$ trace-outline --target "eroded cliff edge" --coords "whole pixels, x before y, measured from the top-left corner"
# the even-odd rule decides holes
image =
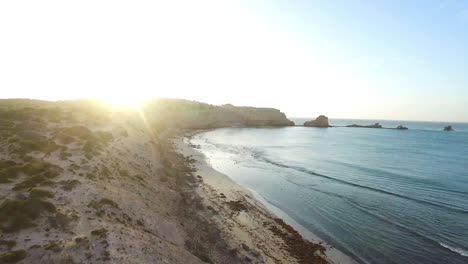
[[[244,107],[234,106],[229,104],[218,106],[192,101],[177,99],[156,99],[146,103],[143,108],[145,113],[153,122],[157,123],[161,126],[182,128],[203,129],[238,126],[240,127],[253,126],[293,126],[294,122],[290,121],[283,112],[277,109],[271,108]]]

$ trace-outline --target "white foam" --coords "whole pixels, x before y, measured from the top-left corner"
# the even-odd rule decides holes
[[[443,243],[441,243],[439,242],[440,245],[452,251],[453,252],[455,252],[465,257],[468,257],[468,251],[458,248],[449,246]]]

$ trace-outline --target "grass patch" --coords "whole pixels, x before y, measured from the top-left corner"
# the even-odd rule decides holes
[[[103,228],[99,229],[98,229],[91,231],[91,235],[95,236],[104,237],[106,234],[107,236],[107,229]]]
[[[45,176],[48,178],[52,178],[57,176],[63,171],[60,167],[40,160],[32,159],[27,163],[23,164],[19,164],[12,161],[2,161],[0,164],[0,183],[9,183],[13,179],[17,177],[22,173],[28,176]]]
[[[44,249],[49,250],[54,252],[58,252],[62,251],[63,248],[61,244],[55,241],[50,241],[49,244],[45,245],[44,248]]]
[[[22,190],[39,186],[51,186],[55,184],[55,183],[46,177],[41,175],[37,175],[39,176],[34,176],[21,182],[17,184],[13,187],[13,190]]]
[[[74,240],[76,244],[78,244],[88,242],[88,241],[87,237],[83,236],[84,237],[76,237]]]
[[[128,137],[128,133],[127,130],[123,129],[125,130],[123,130],[119,133],[120,135],[120,136],[124,137]]]
[[[70,141],[67,143],[70,143],[74,141],[82,141],[90,139],[94,137],[94,135],[92,131],[88,128],[84,126],[74,126],[70,127],[67,127],[60,130],[57,132],[56,137],[60,140],[66,139],[66,141]]]
[[[27,197],[29,198],[10,200],[8,199],[3,201],[3,202],[0,206],[0,229],[5,232],[14,232],[26,228],[31,227],[35,225],[33,221],[39,217],[42,212],[50,212],[52,213],[56,211],[55,207],[52,203],[48,202],[36,197]]]
[[[60,181],[59,184],[63,187],[61,188],[67,191],[70,191],[77,187],[77,186],[81,184],[81,182],[75,179],[71,180]]]
[[[36,198],[52,198],[54,197],[54,193],[50,191],[42,189],[32,188],[29,194],[29,197]]]
[[[119,207],[117,203],[112,200],[111,200],[107,198],[103,198],[102,200],[101,198],[100,204],[104,205],[108,205],[117,209],[119,209]]]
[[[88,173],[86,174],[86,178],[87,178],[91,180],[96,180],[97,178],[95,174],[93,173]]]
[[[102,256],[102,260],[105,261],[111,260],[110,259],[110,252],[108,250],[104,250],[101,255]]]
[[[35,187],[39,185],[52,185],[53,183],[50,179],[58,176],[64,170],[59,167],[55,165],[42,161],[33,159],[28,163],[21,165],[17,165],[13,167],[8,168],[10,174],[6,175],[13,175],[18,176],[20,172],[31,177],[13,186],[13,190],[20,190]]]
[[[21,166],[16,163],[12,161],[0,161],[0,183],[8,183],[10,182],[19,175]]]
[[[35,140],[25,139],[21,139],[16,142],[15,142],[18,146],[13,152],[21,155],[24,156],[24,155],[34,151],[40,152],[48,154],[60,148],[61,147],[54,142],[55,141],[49,140]]]
[[[88,204],[88,207],[98,210],[99,208],[100,210],[102,206],[107,205],[108,205],[114,208],[119,209],[120,209],[118,204],[112,200],[111,200],[107,198],[103,198],[98,202],[94,200],[92,201]]]
[[[27,254],[25,250],[17,250],[15,251],[11,251],[4,253],[0,255],[0,263],[15,263],[25,258]]]
[[[55,138],[64,143],[67,144],[74,142],[78,142],[83,143],[82,150],[84,151],[86,159],[92,159],[93,156],[98,154],[109,142],[113,140],[112,134],[108,132],[100,131],[94,132],[85,126],[73,126],[60,129],[55,135]]]
[[[67,152],[63,150],[62,150],[59,155],[59,158],[62,160],[67,160],[69,157],[74,156],[72,154]]]
[[[10,250],[17,244],[16,241],[8,240],[0,240],[0,247],[2,247],[2,246],[8,249],[9,250]]]

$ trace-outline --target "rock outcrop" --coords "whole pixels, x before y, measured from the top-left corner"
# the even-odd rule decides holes
[[[375,123],[374,125],[359,125],[355,124],[345,126],[347,127],[351,127],[362,128],[382,128],[382,125],[378,124],[380,123]]]
[[[308,121],[304,123],[304,126],[309,127],[319,127],[323,128],[330,127],[328,119],[329,118],[323,115],[319,115],[315,120]]]
[[[444,131],[454,131],[453,127],[450,125],[445,127],[444,126]]]

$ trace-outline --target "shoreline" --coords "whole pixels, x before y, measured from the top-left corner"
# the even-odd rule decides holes
[[[228,212],[229,217],[218,216],[218,223],[229,243],[246,245],[246,248],[259,249],[265,263],[320,263],[351,264],[358,263],[347,255],[333,247],[298,223],[281,210],[268,202],[259,194],[254,191],[244,187],[237,183],[230,177],[212,168],[206,159],[205,155],[192,144],[190,140],[194,135],[205,132],[210,130],[196,130],[183,133],[174,139],[176,151],[193,160],[195,173],[202,183],[198,188],[197,192],[203,200],[207,208],[213,208],[221,212],[227,209],[234,209],[234,214]],[[312,261],[310,254],[315,251]]]

